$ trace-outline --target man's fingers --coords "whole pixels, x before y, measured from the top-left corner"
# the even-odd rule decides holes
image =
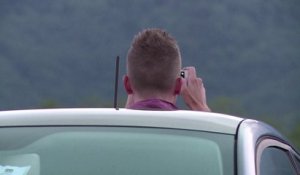
[[[185,89],[189,87],[190,86],[198,86],[203,87],[203,80],[201,78],[197,77],[196,71],[195,67],[185,67],[184,70],[187,71],[188,76],[186,78],[182,78],[182,89]]]
[[[203,84],[203,80],[201,78],[197,78],[198,82],[200,86],[205,86]]]
[[[183,69],[186,70],[188,73],[188,78],[187,76],[188,79],[192,78],[196,78],[197,77],[196,72],[196,71],[195,67],[187,67]]]
[[[187,80],[185,78],[181,78],[181,92],[185,91],[187,87]]]
[[[206,97],[205,88],[203,82],[203,81],[201,78],[197,77],[196,70],[194,67],[187,67],[183,69],[187,72],[188,76],[186,78],[182,78],[182,85],[181,94],[185,102],[190,109],[195,110],[206,111],[210,111],[210,110],[206,103]]]

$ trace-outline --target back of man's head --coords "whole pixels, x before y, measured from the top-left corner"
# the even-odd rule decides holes
[[[142,95],[146,95],[150,93],[167,93],[171,91],[174,87],[176,80],[179,76],[181,65],[181,59],[180,52],[179,48],[175,39],[166,32],[160,29],[146,29],[135,36],[132,42],[131,48],[129,49],[127,57],[127,72],[133,87],[137,91]]]

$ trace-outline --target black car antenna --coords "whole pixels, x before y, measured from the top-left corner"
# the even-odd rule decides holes
[[[118,105],[118,100],[117,102],[118,98],[118,83],[119,79],[118,81],[119,77],[119,61],[120,59],[118,55],[116,58],[115,77],[115,82],[114,97],[114,108],[117,110],[119,110]]]

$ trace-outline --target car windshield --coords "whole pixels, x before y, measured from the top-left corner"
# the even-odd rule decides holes
[[[117,175],[199,175],[203,174],[208,175],[225,175],[233,174],[233,161],[234,139],[233,135],[195,131],[157,128],[117,127],[54,127],[10,127],[0,128],[0,174],[19,175]]]

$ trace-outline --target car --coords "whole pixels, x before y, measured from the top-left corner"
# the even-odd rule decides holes
[[[71,109],[44,109],[5,111],[0,112],[0,174],[11,175],[149,175],[257,175],[300,175],[300,158],[299,153],[295,148],[285,137],[272,127],[262,122],[223,114],[180,110],[176,111],[148,111],[121,109],[69,108]]]

